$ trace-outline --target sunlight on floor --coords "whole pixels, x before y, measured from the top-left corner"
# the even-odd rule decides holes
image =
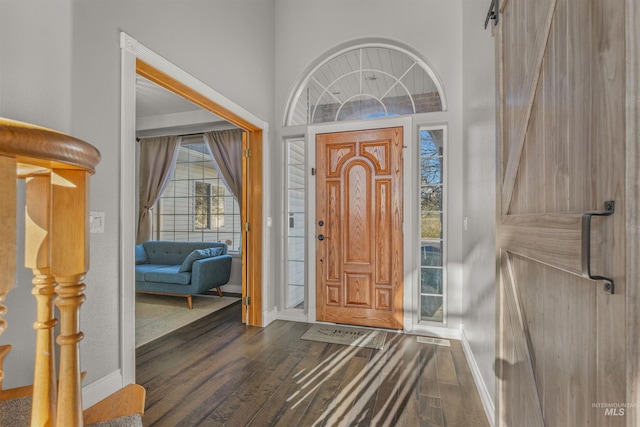
[[[313,426],[326,425],[347,425],[356,424],[366,418],[378,395],[378,391],[385,379],[395,376],[399,379],[393,383],[393,391],[384,402],[379,402],[374,406],[380,409],[371,416],[373,425],[393,425],[395,419],[404,409],[410,393],[415,392],[415,385],[419,377],[419,353],[414,354],[410,359],[406,359],[404,347],[408,342],[398,335],[387,342],[383,350],[375,351],[371,358],[355,356],[362,348],[348,346],[330,355],[311,371],[306,372],[300,371],[293,377],[300,377],[297,381],[300,388],[286,400],[290,402],[295,401],[291,408],[295,408],[307,399],[313,398],[315,391],[323,384],[331,380],[338,380],[339,384],[334,397],[320,416],[314,422]],[[347,377],[340,379],[335,376],[344,374],[347,363],[354,365],[346,370]]]

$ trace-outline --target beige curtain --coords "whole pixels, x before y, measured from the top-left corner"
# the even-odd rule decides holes
[[[180,143],[178,136],[160,136],[162,137],[141,138],[139,142],[140,146],[139,179],[139,214],[136,243],[143,243],[151,238],[152,232],[152,226],[150,210],[155,204],[170,181],[177,160]]]
[[[233,129],[229,130],[204,132],[205,139],[210,150],[216,167],[219,172],[224,183],[228,189],[236,199],[240,208],[242,208],[242,202],[241,198],[242,192],[242,135],[243,131],[240,129]]]

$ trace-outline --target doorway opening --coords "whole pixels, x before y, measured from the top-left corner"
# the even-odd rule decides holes
[[[135,153],[135,84],[136,76],[141,76],[223,119],[244,131],[242,164],[243,176],[242,197],[241,219],[242,237],[242,290],[243,302],[242,319],[249,325],[262,326],[263,219],[262,215],[263,195],[262,180],[263,134],[267,124],[214,90],[150,50],[125,33],[121,33],[122,75],[121,144],[121,242],[122,332],[123,384],[135,382],[135,323],[134,252],[136,229],[135,215],[137,199],[135,189],[136,176]]]
[[[240,117],[222,106],[153,66],[137,58],[136,63],[136,73],[156,84],[183,97],[189,101],[237,126],[247,132],[243,142],[243,148],[248,155],[243,156],[243,178],[242,199],[248,202],[241,208],[241,223],[245,224],[242,241],[242,299],[251,298],[251,305],[243,304],[242,318],[250,325],[261,326],[261,259],[261,223],[262,189],[259,177],[262,177],[262,129]],[[251,258],[251,264],[247,261]]]

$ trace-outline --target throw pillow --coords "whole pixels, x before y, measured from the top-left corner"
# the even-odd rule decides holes
[[[179,272],[187,272],[192,270],[192,264],[196,261],[202,259],[221,255],[223,249],[218,247],[218,248],[197,249],[191,252],[185,259],[180,267]]]
[[[149,263],[149,259],[148,258],[145,250],[142,244],[139,244],[135,246],[135,261],[136,265]]]

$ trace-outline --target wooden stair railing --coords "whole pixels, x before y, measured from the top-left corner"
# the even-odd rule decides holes
[[[26,179],[25,232],[25,266],[33,271],[33,294],[36,299],[36,319],[33,326],[36,331],[34,382],[30,389],[32,399],[31,426],[58,426],[71,427],[83,425],[79,344],[83,337],[79,327],[80,308],[84,301],[85,277],[89,267],[89,179],[100,159],[99,151],[86,142],[52,130],[11,120],[0,118],[0,221],[4,230],[0,245],[0,335],[7,326],[4,316],[6,309],[3,303],[15,280],[16,252],[16,186],[15,179]],[[138,402],[132,406],[141,415],[144,408],[144,389],[134,385],[124,394]],[[56,377],[54,338],[60,347],[59,380]],[[2,358],[11,348],[2,346],[0,350],[0,391],[4,373],[2,369]],[[54,304],[58,307],[60,334],[55,339],[54,327],[59,323],[54,314]],[[104,408],[98,410],[101,420],[109,417]],[[108,403],[112,408],[117,397]],[[25,393],[23,388],[19,388],[18,395]],[[120,411],[112,410],[114,416]]]

